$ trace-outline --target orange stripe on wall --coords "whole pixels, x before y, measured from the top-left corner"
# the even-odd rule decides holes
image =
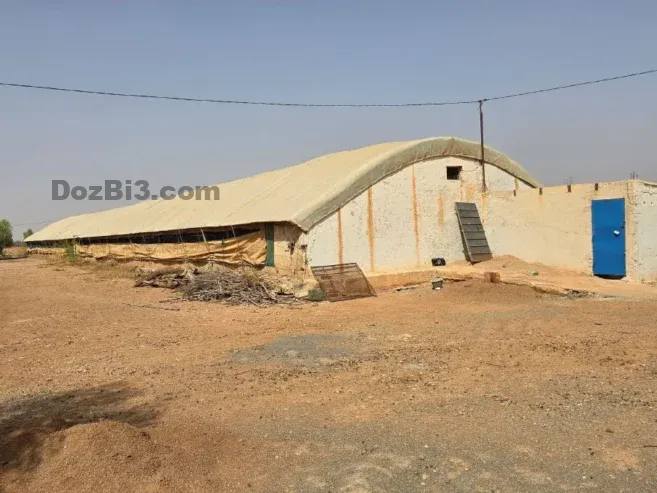
[[[415,241],[416,258],[416,262],[419,266],[420,262],[420,256],[419,217],[419,213],[417,199],[416,179],[415,174],[415,166],[414,163],[411,167],[412,198],[413,218],[413,225]]]
[[[441,231],[444,230],[445,221],[444,200],[442,192],[440,192],[438,196],[438,218],[439,224]]]
[[[343,257],[343,234],[342,225],[341,208],[339,208],[337,212],[338,230],[337,234],[338,246],[338,264],[344,264]]]
[[[473,202],[474,200],[475,195],[476,191],[475,192],[476,185],[472,184],[468,184],[467,186],[466,184],[466,202]]]
[[[371,186],[367,191],[367,232],[369,244],[370,267],[370,271],[375,271],[375,226],[374,222],[373,201],[372,195],[373,193]]]

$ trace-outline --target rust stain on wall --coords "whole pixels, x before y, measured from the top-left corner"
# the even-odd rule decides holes
[[[375,229],[373,207],[372,188],[370,187],[367,191],[367,232],[369,244],[370,267],[370,271],[375,271]]]
[[[441,230],[444,230],[445,221],[444,210],[444,198],[442,193],[439,193],[438,198],[438,217],[439,225]]]
[[[344,259],[343,250],[343,230],[342,225],[341,208],[339,208],[337,212],[338,232],[337,231],[338,249],[338,264],[344,264],[343,257]]]
[[[467,202],[471,202],[474,200],[475,192],[475,185],[471,184],[467,184],[469,185],[466,185],[466,196],[465,201]]]
[[[412,198],[413,221],[413,225],[415,241],[416,258],[416,262],[419,266],[420,262],[420,240],[419,231],[420,227],[419,222],[419,214],[417,198],[417,192],[415,172],[415,165],[411,165],[411,170]]]

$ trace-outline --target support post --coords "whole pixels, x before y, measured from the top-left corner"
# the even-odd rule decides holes
[[[206,247],[208,254],[210,254],[210,250],[203,228],[200,228],[201,233],[203,241]]]
[[[487,191],[486,179],[486,175],[484,153],[484,127],[483,106],[484,100],[479,100],[479,112],[480,134],[480,162],[482,170],[482,193]]]
[[[266,252],[265,265],[273,267],[275,266],[275,257],[274,234],[274,223],[264,223],[264,231],[266,243]]]
[[[184,259],[187,260],[186,250],[184,244],[184,240],[183,242],[182,235],[180,229],[178,229],[178,237],[182,248],[183,256]]]
[[[128,239],[131,246],[133,258],[132,260],[134,260],[136,257],[135,252],[136,248],[134,243],[131,240],[131,236],[128,236]]]

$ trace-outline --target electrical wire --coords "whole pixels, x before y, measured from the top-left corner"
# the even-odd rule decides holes
[[[454,105],[466,105],[514,98],[603,83],[636,77],[657,73],[657,69],[646,70],[610,77],[527,91],[479,99],[432,102],[404,103],[378,104],[334,104],[281,102],[239,100],[211,99],[143,94],[101,91],[82,89],[4,82],[0,82],[0,86],[9,87],[75,93],[82,94],[133,98],[167,100],[224,104],[293,107],[346,108],[395,107],[441,106]],[[41,224],[53,222],[53,220],[15,224],[14,226],[23,226]]]
[[[143,99],[166,100],[220,104],[268,106],[319,108],[388,108],[434,106],[463,105],[477,104],[483,102],[502,100],[543,93],[614,81],[657,73],[657,68],[642,71],[604,78],[515,93],[476,99],[430,102],[392,103],[379,104],[373,103],[362,103],[358,104],[342,103],[335,104],[327,103],[309,103],[287,102],[244,100],[217,99],[160,95],[103,91],[86,89],[6,82],[0,82],[0,86],[7,87],[52,91],[82,94]]]
[[[482,101],[491,101],[507,99],[543,93],[595,84],[608,82],[635,77],[657,73],[657,69],[650,69],[644,71],[593,80],[546,88],[510,94],[483,99]]]

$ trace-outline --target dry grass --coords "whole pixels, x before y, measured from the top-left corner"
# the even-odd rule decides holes
[[[38,257],[59,268],[79,268],[93,273],[104,279],[123,278],[133,279],[139,276],[142,268],[134,263],[124,263],[114,260],[100,261],[88,258],[77,257],[73,265],[66,255],[44,255]]]
[[[22,255],[26,254],[27,250],[27,246],[15,246],[13,247],[9,247],[4,249],[3,252],[5,255],[11,256],[18,255]]]

